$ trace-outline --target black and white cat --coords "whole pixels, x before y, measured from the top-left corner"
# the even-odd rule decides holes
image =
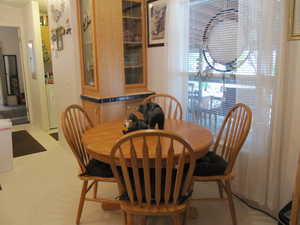
[[[164,129],[165,116],[163,111],[159,104],[151,102],[147,102],[147,103],[140,105],[138,111],[143,114],[145,122],[149,125],[150,129],[154,129],[157,124],[160,130]]]
[[[135,131],[139,130],[148,129],[155,129],[155,128],[157,124],[159,129],[164,129],[164,125],[165,117],[164,113],[161,107],[157,104],[152,102],[148,102],[139,106],[138,111],[139,112],[134,112],[129,115],[128,119],[124,125],[124,126],[128,129],[123,131],[124,134]]]

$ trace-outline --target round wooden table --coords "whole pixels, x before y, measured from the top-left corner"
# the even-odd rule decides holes
[[[97,125],[96,127],[90,129],[85,132],[82,138],[83,143],[91,157],[98,160],[108,163],[110,163],[110,156],[111,150],[116,141],[124,135],[122,132],[124,128],[123,123],[125,121],[114,121]],[[166,119],[165,124],[165,130],[170,131],[182,137],[189,143],[196,153],[197,158],[199,158],[208,152],[209,148],[212,143],[212,133],[207,129],[199,125],[192,123],[184,121]],[[116,210],[120,209],[119,203],[109,201],[107,202],[103,202],[102,205],[103,210]],[[164,143],[162,141],[162,146]],[[192,212],[196,210],[193,209]]]
[[[111,150],[116,141],[124,135],[122,132],[124,128],[123,121],[114,121],[97,125],[96,127],[90,129],[85,132],[82,138],[83,143],[91,157],[104,162],[110,163],[110,156]],[[212,143],[212,133],[208,129],[196,124],[185,121],[167,119],[165,122],[165,128],[164,130],[172,132],[182,137],[189,143],[196,153],[197,158],[199,158],[205,154],[208,150]],[[162,141],[162,145],[164,144]]]

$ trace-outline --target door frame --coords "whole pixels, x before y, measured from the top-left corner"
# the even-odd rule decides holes
[[[33,111],[31,102],[30,93],[30,82],[29,78],[30,79],[27,67],[26,68],[27,62],[26,64],[27,53],[25,49],[23,47],[25,43],[25,39],[21,27],[15,27],[17,28],[18,40],[20,55],[21,64],[22,70],[22,74],[21,74],[23,81],[24,90],[26,106],[27,116],[30,125],[32,124],[31,117]]]

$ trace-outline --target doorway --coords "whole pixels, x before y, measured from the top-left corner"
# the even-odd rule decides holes
[[[48,21],[48,15],[47,11],[43,10],[40,7],[40,24],[41,34],[42,46],[43,60],[44,68],[45,84],[45,88],[47,100],[48,115],[49,125],[49,129],[56,133],[57,131],[58,126],[58,122],[55,98],[55,81],[53,71],[51,45],[50,37],[50,33]]]
[[[18,28],[12,27],[0,27],[0,119],[10,119],[13,125],[18,125],[25,124],[29,123],[29,117],[27,107],[26,97],[24,82],[24,72],[22,67],[20,45],[19,47]]]

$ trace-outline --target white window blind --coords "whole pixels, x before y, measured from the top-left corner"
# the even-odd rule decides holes
[[[273,37],[271,46],[267,46],[269,52],[260,52],[262,47],[260,37],[262,34],[261,26],[263,22],[260,18],[251,18],[251,14],[254,9],[257,14],[257,6],[251,5],[251,1],[239,0],[190,0],[189,39],[189,47],[187,65],[189,75],[188,104],[187,116],[188,120],[199,123],[209,128],[215,132],[218,130],[226,114],[231,107],[238,103],[243,103],[248,104],[254,111],[259,103],[257,97],[258,93],[264,89],[261,85],[266,85],[265,78],[271,82],[276,72],[276,64],[278,44],[279,38]],[[265,103],[271,104],[272,95],[270,92],[265,97],[269,100]],[[261,69],[265,70],[263,74],[259,74]],[[271,29],[276,29],[274,25]],[[266,84],[270,87],[270,82]],[[272,116],[269,113],[268,118]],[[256,79],[259,77],[264,79]],[[264,83],[257,83],[260,81]]]
[[[278,206],[279,169],[280,149],[280,129],[280,102],[279,97],[282,92],[280,84],[281,79],[279,62],[284,58],[279,54],[284,50],[283,46],[284,22],[284,1],[263,0],[189,0],[189,22],[188,52],[185,59],[188,72],[188,94],[187,119],[207,127],[216,133],[220,127],[226,114],[232,106],[238,103],[243,103],[249,106],[253,113],[253,121],[251,131],[237,161],[235,169],[238,175],[234,185],[235,192],[246,198],[256,202],[263,207],[273,210]]]

